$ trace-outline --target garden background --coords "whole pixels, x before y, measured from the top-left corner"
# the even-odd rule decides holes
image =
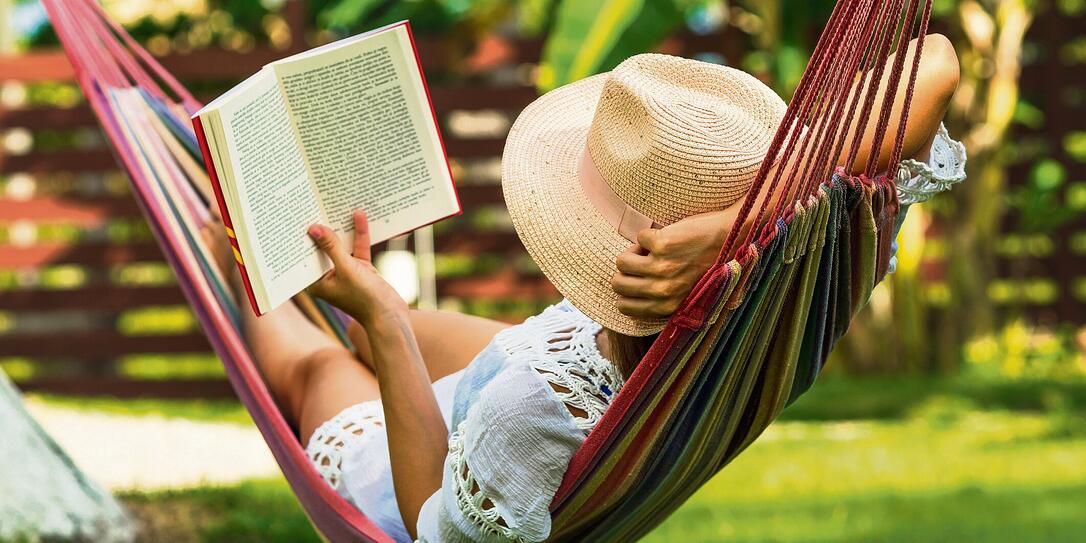
[[[650,536],[650,540],[809,541],[874,540],[1074,540],[1086,525],[1086,279],[1086,0],[935,0],[935,30],[950,36],[962,62],[962,81],[946,123],[969,150],[968,182],[911,211],[903,229],[898,271],[876,289],[814,389],[784,413],[760,440]],[[387,258],[388,270],[407,275],[415,302],[515,321],[558,299],[513,235],[498,186],[503,138],[516,113],[543,90],[610,68],[631,54],[656,49],[749,70],[788,97],[833,3],[825,0],[418,0],[397,2],[377,0],[104,0],[105,9],[204,100],[212,98],[270,60],[399,19],[412,20],[466,213],[436,226],[431,235],[392,242],[386,255],[419,254],[404,270],[403,258]],[[65,427],[54,419],[81,414],[106,422],[214,427],[247,444],[253,431],[173,281],[79,92],[40,6],[31,0],[0,0],[0,366],[24,391],[48,430]],[[274,471],[221,478],[212,469],[193,481],[102,475],[142,522],[144,540],[269,541],[316,540],[283,480]],[[81,441],[57,437],[94,478],[98,464]]]

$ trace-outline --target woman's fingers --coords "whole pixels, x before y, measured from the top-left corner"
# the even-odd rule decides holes
[[[648,252],[656,252],[657,250],[658,240],[661,232],[659,229],[647,228],[639,231],[636,237],[637,245],[644,248]]]
[[[348,264],[351,257],[342,246],[337,236],[331,229],[324,225],[314,224],[308,228],[308,233],[320,250],[328,256],[336,268],[345,268]]]
[[[648,276],[655,275],[654,257],[640,253],[644,250],[639,246],[635,245],[618,255],[616,259],[616,266],[619,271],[625,274],[635,276]]]
[[[367,261],[371,261],[371,248],[370,235],[368,227],[368,219],[364,211],[360,210],[355,210],[353,214],[354,226],[355,230],[353,246],[353,254],[355,258],[361,259]]]
[[[677,304],[672,300],[663,300],[639,298],[635,298],[620,296],[616,302],[616,308],[622,313],[629,316],[641,318],[648,318],[669,317],[677,308]]]
[[[621,296],[636,298],[655,298],[657,299],[669,297],[671,293],[667,289],[667,283],[663,280],[638,276],[633,276],[620,272],[614,275],[611,282],[612,289]]]

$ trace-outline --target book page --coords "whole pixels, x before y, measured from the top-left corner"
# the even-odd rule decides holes
[[[329,269],[305,231],[309,225],[323,220],[316,196],[312,190],[304,159],[298,145],[278,83],[269,70],[266,77],[254,81],[250,90],[245,94],[249,99],[232,100],[221,105],[218,110],[225,138],[230,147],[229,158],[232,181],[241,213],[233,222],[242,222],[256,262],[246,262],[246,266],[255,265],[267,296],[269,308],[278,305],[306,287]]]
[[[374,244],[457,212],[459,208],[406,27],[402,24],[378,34],[312,55],[281,61],[271,65],[277,72],[329,225],[343,236],[353,231],[351,211],[361,208],[368,214]]]

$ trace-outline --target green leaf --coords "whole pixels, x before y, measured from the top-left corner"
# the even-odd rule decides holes
[[[1063,144],[1066,153],[1074,160],[1081,163],[1086,163],[1086,131],[1075,131],[1067,134],[1064,138]]]
[[[535,37],[543,33],[549,26],[552,13],[557,0],[520,0],[517,4],[517,20],[519,28],[528,36]]]
[[[1019,123],[1029,128],[1036,130],[1042,128],[1045,122],[1045,112],[1041,109],[1030,103],[1024,100],[1018,100],[1014,114],[1014,120]]]
[[[544,47],[538,86],[543,91],[611,69],[627,57],[651,50],[682,22],[682,13],[673,0],[563,0],[558,8],[554,27]]]
[[[1066,178],[1066,170],[1063,165],[1056,161],[1051,159],[1046,159],[1037,163],[1035,167],[1031,170],[1030,179],[1031,183],[1040,191],[1052,191],[1062,185]]]
[[[319,23],[324,26],[352,29],[362,21],[376,8],[383,4],[382,0],[351,0],[347,1],[341,0],[321,12],[319,16]]]

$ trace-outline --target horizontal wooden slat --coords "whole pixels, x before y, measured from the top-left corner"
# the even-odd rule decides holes
[[[48,311],[63,310],[118,311],[144,306],[167,305],[180,305],[188,303],[179,288],[174,286],[141,287],[108,285],[65,290],[28,289],[0,292],[0,310],[13,311]]]
[[[87,196],[76,194],[63,196],[40,196],[25,200],[0,199],[0,222],[7,222],[13,220],[27,220],[35,222],[52,222],[76,224],[84,227],[97,226],[110,219],[141,217],[139,206],[131,195],[103,196]]]
[[[0,244],[0,268],[28,268],[46,265],[73,264],[96,267],[135,262],[162,261],[161,252],[155,243],[149,241],[124,245],[99,242],[48,243],[23,247]],[[498,231],[486,232],[474,232],[458,229],[450,232],[443,232],[435,238],[437,251],[447,253],[465,253],[476,254],[489,252],[506,254],[522,252],[523,249],[515,233]]]
[[[538,97],[538,93],[534,87],[499,87],[491,86],[443,85],[430,88],[431,100],[436,111],[440,114],[454,110],[494,109],[512,111],[519,111],[528,105]]]
[[[77,224],[85,226],[97,225],[109,219],[138,217],[142,216],[138,205],[131,195],[86,195],[72,193],[70,194],[38,196],[25,200],[19,200],[0,198],[0,222],[6,222],[17,219],[38,222],[59,222]],[[461,203],[468,211],[477,206],[504,204],[504,199],[500,185],[465,184],[457,187]]]
[[[99,150],[68,150],[53,152],[33,152],[23,155],[13,156],[0,154],[0,174],[23,172],[41,175],[58,172],[80,172],[95,173],[116,171],[118,166],[111,151],[104,149]],[[445,145],[448,156],[456,158],[476,158],[501,156],[504,146],[504,138],[470,139],[446,138]]]
[[[23,172],[40,175],[58,172],[80,172],[95,173],[115,171],[118,167],[113,155],[108,149],[99,150],[66,150],[54,152],[31,152],[27,154],[14,156],[0,154],[0,174]]]
[[[499,204],[504,204],[504,196],[500,185],[489,185],[470,184],[466,185],[459,185],[456,189],[462,206],[466,212],[472,211],[474,207]]]
[[[153,242],[147,242],[125,245],[121,245],[97,242],[87,243],[54,243],[20,247],[8,245],[0,245],[0,268],[31,268],[45,265],[74,264],[96,267],[102,267],[125,263],[162,260],[161,251]]]
[[[289,56],[291,52],[263,47],[259,47],[244,53],[215,49],[204,49],[184,54],[172,54],[158,59],[166,70],[182,80],[239,80],[261,69],[265,64]],[[66,55],[60,49],[33,51],[18,55],[0,55],[0,81],[68,81],[74,79],[74,72]],[[449,41],[438,38],[419,37],[416,41],[420,60],[426,71],[446,71],[449,65]],[[542,46],[542,40],[508,41],[510,55],[504,60],[510,63],[534,62],[539,59]]]
[[[68,59],[62,51],[56,50],[45,50],[41,51],[31,51],[17,55],[0,55],[0,81],[23,81],[27,82],[42,81],[65,81],[74,79],[74,72]]]
[[[80,377],[78,378],[44,378],[19,381],[15,383],[23,392],[35,392],[79,396],[109,396],[125,398],[148,397],[175,399],[216,398],[228,398],[236,397],[229,383],[224,379],[190,379],[161,381],[114,378]]]
[[[504,273],[491,276],[477,277],[451,278],[438,279],[437,290],[439,297],[449,297],[493,299],[531,299],[552,298],[557,295],[557,291],[549,281],[543,276],[520,276]]]
[[[534,88],[521,86],[501,87],[474,85],[445,85],[430,87],[431,97],[434,107],[439,114],[454,110],[498,109],[517,112],[529,104],[539,95]],[[90,108],[84,104],[70,108],[50,108],[40,107],[21,109],[0,109],[0,126],[7,128],[14,127],[23,127],[33,130],[49,130],[96,127],[98,122]],[[208,101],[215,96],[207,96]]]
[[[127,336],[111,330],[39,334],[8,334],[0,336],[0,357],[81,358],[112,358],[125,354],[148,353],[188,353],[209,352],[211,349],[205,337],[199,333],[190,333],[178,335]]]
[[[524,249],[515,232],[503,232],[499,231],[485,232],[472,232],[466,229],[449,232],[443,232],[435,237],[435,246],[438,253],[453,253],[470,254],[493,253],[507,254],[522,253]]]
[[[0,108],[0,126],[7,128],[22,127],[32,130],[48,130],[67,129],[97,126],[97,120],[91,109],[84,104],[69,108],[56,108],[38,107],[22,109],[6,109]]]

